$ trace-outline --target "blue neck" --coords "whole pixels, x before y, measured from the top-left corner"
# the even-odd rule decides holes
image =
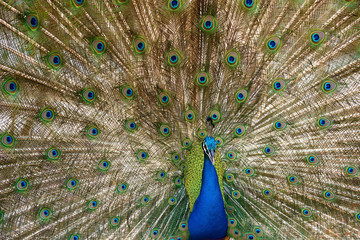
[[[219,184],[217,174],[215,168],[205,153],[205,159],[202,178],[202,184],[200,194],[196,201],[194,205],[193,211],[190,216],[188,224],[190,233],[190,240],[202,240],[221,239],[227,236],[228,223],[225,211],[224,203]]]

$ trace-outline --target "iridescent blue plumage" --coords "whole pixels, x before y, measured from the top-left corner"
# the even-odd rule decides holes
[[[228,223],[225,211],[224,203],[220,187],[216,170],[204,148],[204,166],[202,176],[202,184],[200,194],[196,201],[192,212],[189,219],[189,224],[190,240],[199,240],[222,239],[227,235]],[[204,142],[210,152],[215,151],[216,145],[215,139],[212,137],[206,137]]]

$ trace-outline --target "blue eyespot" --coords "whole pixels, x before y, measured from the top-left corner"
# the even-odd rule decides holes
[[[269,48],[271,49],[275,49],[277,44],[276,43],[274,40],[270,40],[268,43]]]
[[[204,26],[206,27],[204,28],[210,29],[212,27],[213,23],[210,21],[205,21]]]
[[[179,2],[176,0],[172,0],[171,3],[171,7],[174,8],[174,9],[179,7]]]
[[[206,81],[206,77],[202,76],[199,78],[200,83],[205,83]]]
[[[281,88],[281,83],[279,82],[275,82],[274,87],[275,85],[275,89],[277,89],[277,90]]]
[[[141,51],[144,49],[145,45],[143,42],[138,42],[137,47],[138,50]]]
[[[170,59],[172,63],[176,63],[178,59],[179,58],[175,55],[172,55],[170,58]]]
[[[244,2],[247,8],[248,7],[252,7],[254,3],[253,0],[245,0]]]
[[[32,16],[30,20],[30,24],[32,27],[36,27],[38,22],[37,18],[33,16]]]
[[[130,88],[126,90],[126,94],[127,96],[131,96],[133,92],[132,89],[131,90]]]
[[[321,39],[320,38],[319,34],[315,33],[313,35],[312,33],[312,37],[311,35],[313,41],[316,43],[317,42]]]
[[[131,122],[130,124],[130,128],[133,129],[135,129],[136,126],[135,123]]]
[[[104,48],[104,44],[102,42],[98,42],[96,46],[96,47],[98,51],[102,51]]]
[[[230,56],[228,57],[228,61],[230,64],[234,64],[236,60],[237,59],[233,56]]]

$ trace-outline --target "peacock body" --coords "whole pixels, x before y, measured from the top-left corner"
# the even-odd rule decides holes
[[[84,0],[0,0],[0,239],[162,239],[166,240],[275,239],[360,239],[360,112],[360,3],[356,0]]]

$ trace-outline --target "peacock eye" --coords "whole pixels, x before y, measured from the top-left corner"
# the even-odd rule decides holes
[[[40,119],[45,123],[49,123],[54,120],[55,116],[54,111],[50,108],[47,108],[43,109],[40,113]]]
[[[66,188],[71,191],[71,190],[75,190],[78,184],[78,181],[76,179],[72,178],[71,178],[67,180],[66,184]]]
[[[185,110],[184,116],[185,114],[185,120],[189,122],[193,122],[195,118],[195,111],[191,109],[190,109],[186,111]]]
[[[150,196],[146,195],[142,197],[141,196],[140,203],[143,207],[144,206],[148,205],[150,201]]]
[[[273,81],[272,85],[272,89],[276,92],[281,92],[286,89],[287,84],[286,83],[283,79],[278,79],[274,81]]]
[[[286,122],[282,121],[276,121],[275,123],[274,121],[273,127],[275,130],[280,131],[284,130],[287,126]]]
[[[182,231],[187,231],[188,229],[188,223],[184,221],[182,221],[179,225],[179,229]]]
[[[347,166],[345,169],[346,174],[351,177],[354,177],[358,175],[359,169],[355,166]]]
[[[168,93],[164,92],[163,92],[159,94],[158,98],[161,104],[165,106],[167,106],[169,104],[170,100],[170,95]]]
[[[201,30],[206,33],[212,33],[216,31],[217,25],[217,21],[215,17],[208,15],[209,16],[205,16],[200,20],[201,26]]]
[[[62,64],[62,58],[59,53],[54,52],[49,54],[48,54],[46,58],[47,63],[50,68],[55,69],[53,70],[59,69]]]
[[[246,131],[246,129],[244,125],[240,124],[241,125],[237,125],[234,130],[234,136],[236,137],[240,137],[244,136],[244,135]]]
[[[254,8],[255,4],[254,0],[243,0],[242,3],[245,8],[250,9]]]
[[[88,138],[93,140],[96,139],[99,135],[99,131],[97,127],[93,125],[92,125],[88,127],[86,131],[86,134]]]
[[[279,50],[281,43],[281,39],[279,37],[275,36],[273,36],[269,37],[266,41],[266,47],[269,52],[272,53],[277,52],[275,51]]]
[[[41,210],[40,208],[39,215],[40,219],[45,222],[49,220],[51,218],[52,212],[49,208],[42,208]]]
[[[15,97],[19,90],[19,88],[17,82],[12,78],[7,78],[4,83],[3,86],[3,90],[6,94],[10,96]]]
[[[105,53],[106,52],[106,48],[107,46],[105,40],[99,37],[95,38],[94,38],[91,43],[91,48],[93,52],[97,55],[101,55]]]
[[[95,91],[93,89],[89,88],[84,88],[86,89],[82,90],[81,95],[82,98],[85,103],[90,103],[94,101],[96,97]]]
[[[116,216],[114,218],[113,216],[110,220],[111,227],[118,227],[120,223],[120,218]]]
[[[330,127],[332,123],[327,117],[322,117],[318,119],[317,119],[316,123],[319,128],[322,129],[326,129]]]
[[[61,154],[60,150],[54,147],[51,147],[47,149],[46,152],[46,156],[48,160],[53,161],[57,160],[59,159]]]
[[[321,30],[313,30],[310,34],[310,41],[312,45],[316,47],[317,46],[321,45],[325,40],[326,36],[325,32]]]
[[[119,183],[116,188],[116,192],[121,194],[125,194],[123,193],[127,192],[128,188],[128,184],[126,183]]]
[[[37,15],[33,13],[26,15],[26,27],[31,31],[36,31],[39,27],[39,19],[38,15]]]
[[[166,124],[162,124],[159,129],[161,135],[165,137],[167,137],[171,135],[170,127]]]
[[[97,200],[92,200],[88,202],[88,209],[92,211],[97,209],[99,204]]]
[[[173,67],[178,65],[181,61],[180,53],[179,52],[175,50],[172,50],[167,53],[167,61],[168,65]]]
[[[182,6],[182,4],[180,0],[169,0],[168,5],[168,6],[171,11],[175,11],[180,9]]]
[[[157,180],[160,181],[164,181],[165,179],[167,174],[165,173],[167,172],[160,170],[162,171],[158,171],[156,175]]]
[[[111,162],[107,160],[101,160],[98,164],[98,169],[103,172],[105,172],[109,170],[111,165]]]
[[[147,43],[145,39],[146,38],[140,37],[136,38],[133,42],[133,44],[134,52],[139,55],[140,55],[145,53],[147,48]]]
[[[225,55],[225,63],[226,63],[228,67],[233,68],[237,67],[239,64],[240,56],[235,50],[232,50],[228,51]]]
[[[266,156],[270,156],[274,154],[275,150],[275,148],[273,146],[269,145],[268,145],[263,148],[263,152]]]
[[[175,205],[177,203],[177,199],[174,197],[170,197],[168,200],[168,204],[171,206]]]
[[[209,74],[206,72],[200,72],[196,75],[195,82],[196,84],[201,87],[204,87],[208,85],[210,81],[209,80]]]

